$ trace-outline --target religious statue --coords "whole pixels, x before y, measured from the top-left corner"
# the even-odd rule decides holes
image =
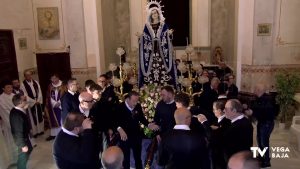
[[[224,57],[222,52],[223,52],[222,48],[220,46],[216,46],[214,50],[213,60],[213,64],[215,64],[219,65],[224,63]]]
[[[173,30],[169,30],[167,25],[164,21],[165,19],[162,13],[160,2],[150,1],[147,6],[148,17],[143,31],[139,38],[139,76],[138,78],[139,88],[144,85],[151,84],[162,86],[167,84],[172,85],[176,88],[177,79],[177,74],[175,65],[175,61],[173,55],[173,48],[171,38]]]

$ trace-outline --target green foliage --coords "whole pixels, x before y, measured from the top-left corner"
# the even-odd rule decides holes
[[[300,78],[299,74],[286,72],[284,73],[277,74],[275,77],[276,79],[276,87],[278,95],[276,97],[276,101],[280,106],[280,111],[279,118],[281,122],[285,122],[291,118],[293,116],[294,112],[294,111],[291,110],[291,108],[295,101],[293,99],[297,89],[299,86],[300,82]]]

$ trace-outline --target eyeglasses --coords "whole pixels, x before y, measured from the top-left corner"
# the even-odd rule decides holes
[[[83,100],[83,102],[92,103],[96,101],[94,99],[92,100],[87,101],[89,100]]]

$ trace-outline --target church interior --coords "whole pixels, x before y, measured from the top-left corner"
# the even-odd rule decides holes
[[[71,77],[76,78],[80,86],[84,88],[86,80],[91,79],[96,81],[99,76],[110,71],[117,79],[112,82],[118,87],[122,86],[118,80],[124,81],[119,67],[133,69],[135,78],[139,75],[141,46],[139,39],[144,36],[143,31],[148,18],[147,8],[148,0],[0,0],[0,81],[12,78],[18,78],[21,83],[24,79],[24,71],[31,70],[33,78],[40,83],[41,91],[45,97],[52,73],[58,74],[60,78],[66,80]],[[172,31],[169,49],[173,59],[186,64],[187,71],[176,70],[181,90],[192,96],[192,82],[197,76],[193,77],[192,65],[201,65],[201,71],[206,70],[210,75],[221,71],[224,75],[229,72],[234,78],[234,82],[239,91],[238,96],[241,101],[248,102],[255,99],[255,89],[258,84],[263,84],[268,94],[278,94],[277,74],[284,74],[284,77],[291,77],[300,78],[300,22],[298,18],[300,14],[300,0],[161,0],[162,9],[165,22]],[[284,127],[280,126],[282,120],[275,120],[275,126],[270,138],[270,146],[289,150],[280,152],[280,157],[271,157],[272,169],[295,169],[300,167],[300,117],[300,99],[300,87],[298,79],[298,86],[296,86],[292,95],[293,104],[292,115],[286,122]],[[53,141],[45,141],[48,134],[36,138],[37,146],[33,150],[28,162],[27,169],[57,169],[53,159],[52,150]],[[0,157],[0,169],[16,169],[16,165],[6,166]],[[128,64],[124,64],[121,56],[125,51]],[[257,146],[255,133],[253,135],[253,146]],[[138,83],[138,78],[131,83]],[[257,129],[253,123],[254,133]],[[189,74],[183,78],[184,73]],[[124,49],[119,53],[120,48]],[[50,133],[48,129],[45,133]]]

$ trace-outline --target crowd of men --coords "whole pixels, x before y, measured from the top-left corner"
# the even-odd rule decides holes
[[[238,90],[234,83],[234,75],[229,75],[223,78],[222,83],[217,77],[213,77],[203,85],[203,91],[192,98],[193,104],[188,94],[182,92],[176,93],[172,86],[163,86],[160,91],[161,101],[157,104],[153,123],[149,122],[145,117],[143,108],[139,102],[139,93],[135,91],[130,91],[121,102],[115,92],[115,88],[111,83],[109,77],[104,74],[99,76],[96,82],[88,79],[85,83],[85,88],[81,90],[76,79],[72,78],[63,83],[55,73],[51,77],[43,109],[43,98],[39,83],[32,79],[32,71],[24,71],[24,81],[20,84],[18,79],[1,83],[3,92],[0,96],[0,121],[3,137],[6,144],[5,151],[9,158],[8,163],[17,163],[18,169],[25,169],[30,154],[36,144],[33,139],[44,134],[44,118],[48,122],[50,129],[50,134],[46,141],[55,140],[53,146],[53,154],[57,167],[61,169],[98,169],[102,167],[107,169],[130,168],[130,153],[132,149],[136,169],[145,168],[141,158],[143,133],[140,127],[142,124],[155,132],[158,144],[157,153],[157,165],[169,169],[205,169],[248,168],[255,169],[261,167],[271,167],[269,153],[260,159],[253,159],[249,149],[253,144],[253,131],[252,116],[257,120],[257,145],[262,149],[269,146],[269,139],[274,126],[274,120],[276,116],[276,111],[273,100],[269,97],[263,85],[258,85],[255,90],[256,100],[247,107],[238,100]],[[198,84],[193,84],[196,92]],[[17,147],[17,152],[12,151]]]

